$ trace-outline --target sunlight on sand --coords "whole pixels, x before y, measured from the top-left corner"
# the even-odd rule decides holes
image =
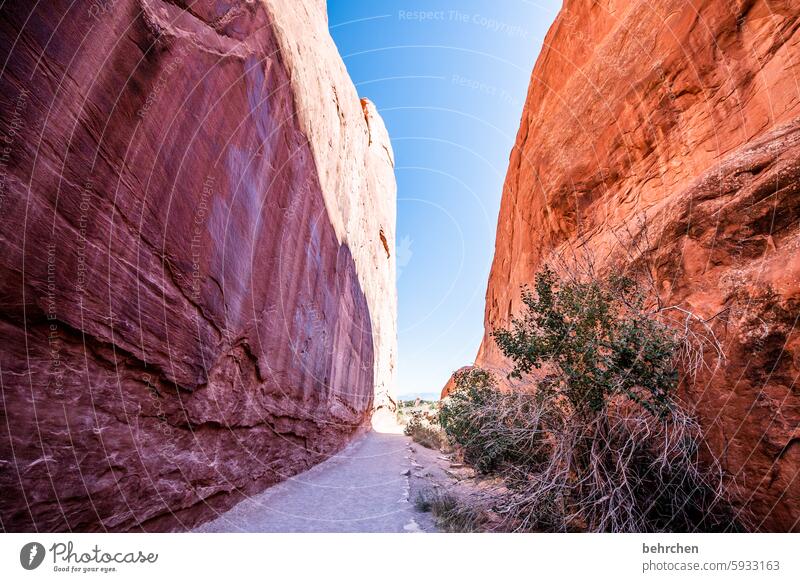
[[[374,412],[372,419],[372,427],[375,432],[387,434],[403,434],[403,429],[397,422],[395,415],[391,412],[384,408],[382,408]]]

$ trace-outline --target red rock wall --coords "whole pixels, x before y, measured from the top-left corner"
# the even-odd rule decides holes
[[[590,252],[602,272],[630,262],[624,250],[632,236],[641,238],[640,218],[646,216],[649,244],[643,244],[644,257],[652,263],[662,300],[708,318],[724,344],[726,360],[715,373],[704,373],[686,390],[726,468],[741,486],[740,505],[751,512],[759,530],[800,530],[800,334],[797,327],[800,302],[800,3],[796,0],[716,0],[694,3],[683,0],[566,0],[535,65],[516,143],[512,151],[499,216],[495,255],[486,296],[485,335],[476,363],[502,371],[507,365],[488,333],[506,324],[519,307],[519,290],[554,253]]]
[[[285,2],[128,0],[7,4],[0,11],[2,170],[0,241],[0,373],[3,397],[0,424],[0,522],[5,531],[187,529],[247,494],[298,473],[336,451],[368,423],[376,395],[383,400],[393,384],[395,350],[394,223],[395,192],[391,146],[382,123],[369,102],[360,103],[327,31],[324,3],[316,0]]]

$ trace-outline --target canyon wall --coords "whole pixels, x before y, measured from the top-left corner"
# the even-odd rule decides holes
[[[0,375],[3,399],[0,423],[0,521],[5,531],[179,530],[189,528],[247,495],[297,473],[332,454],[368,425],[373,407],[391,403],[396,356],[395,191],[392,148],[375,106],[359,99],[328,32],[324,0],[103,0],[76,2],[54,0],[46,3],[6,2],[0,12],[0,45],[6,58],[0,75],[2,162],[0,245]]]
[[[475,363],[503,373],[508,367],[489,333],[507,324],[520,307],[520,285],[531,282],[538,268],[560,256],[593,261],[600,273],[635,263],[648,265],[665,306],[678,306],[706,321],[724,347],[725,358],[718,367],[713,354],[706,354],[710,370],[703,370],[694,382],[684,384],[684,397],[695,407],[713,448],[741,489],[737,501],[759,530],[800,530],[800,334],[797,327],[800,304],[800,2],[796,0],[712,0],[696,3],[679,0],[567,0],[548,34],[533,73],[503,192],[494,257],[487,293],[484,339]]]

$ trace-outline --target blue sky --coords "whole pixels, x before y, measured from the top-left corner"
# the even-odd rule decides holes
[[[398,395],[439,391],[455,368],[472,363],[483,333],[484,296],[493,254],[497,216],[508,157],[515,139],[531,71],[546,33],[561,6],[561,0],[503,0],[489,1],[450,0],[357,2],[352,0],[328,0],[329,28],[360,95],[374,101],[389,130],[395,154],[398,189],[397,245],[399,310]]]

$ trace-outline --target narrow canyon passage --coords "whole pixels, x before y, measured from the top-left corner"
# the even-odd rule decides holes
[[[246,500],[194,531],[200,532],[411,532],[434,531],[430,516],[415,510],[409,481],[414,454],[410,438],[405,436],[393,417],[388,414],[377,414],[373,421],[373,429],[333,457],[309,470]]]
[[[246,531],[251,532],[427,532],[442,505],[467,506],[464,527],[517,528],[505,508],[479,516],[484,490],[512,482],[558,483],[558,493],[526,493],[520,522],[548,531],[658,529],[683,501],[660,504],[663,490],[706,494],[705,484],[683,488],[711,468],[724,505],[752,515],[740,527],[766,533],[800,530],[800,0],[547,0],[539,14],[516,2],[455,2],[452,10],[409,10],[405,3],[286,0],[11,0],[0,8],[0,218],[0,532]],[[642,458],[660,460],[658,480],[646,464],[607,478],[605,461],[588,469],[580,446],[611,434],[600,414],[619,399],[619,431],[656,426],[639,390],[679,416],[659,429],[690,427],[692,446],[675,439],[684,461],[642,443]],[[530,308],[525,294],[551,268],[556,279],[545,297],[577,274],[612,287],[573,287],[572,298],[613,297],[600,303],[569,301],[558,311],[537,298],[553,327],[543,343],[538,323],[514,337],[505,335]],[[493,400],[466,408],[465,438],[460,443],[436,401],[457,386],[452,371],[474,372]],[[574,479],[611,490],[583,497],[614,509],[593,523],[574,508]],[[415,444],[388,414],[369,420],[373,410],[394,402]],[[637,298],[634,316],[610,321],[630,307],[613,296],[630,285]],[[509,419],[514,433],[531,436],[517,448],[493,431]],[[475,417],[488,427],[472,455],[465,453]],[[618,492],[653,524],[615,506]],[[474,460],[485,455],[493,471],[487,476]],[[552,434],[564,435],[565,449],[551,445]],[[677,340],[653,341],[653,328]],[[619,446],[640,441],[619,432]],[[505,471],[504,452],[520,466]],[[570,470],[577,458],[588,480]],[[540,409],[556,419],[543,426]],[[556,477],[539,478],[545,464]],[[629,419],[631,407],[648,420]]]

